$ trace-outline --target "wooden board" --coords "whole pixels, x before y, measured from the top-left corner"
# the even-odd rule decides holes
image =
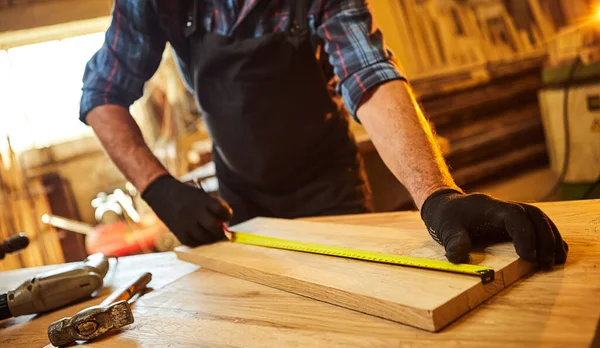
[[[201,269],[142,297],[132,306],[136,322],[122,330],[114,331],[86,345],[93,347],[287,347],[431,347],[515,348],[528,347],[597,347],[592,342],[600,314],[600,274],[597,270],[600,263],[600,200],[587,200],[538,204],[555,222],[570,247],[567,263],[550,271],[538,272],[517,282],[440,332],[433,333],[235,278]],[[119,258],[119,267],[113,267],[106,279],[108,287],[102,290],[100,297],[39,316],[30,316],[0,321],[0,347],[40,347],[48,344],[47,326],[54,321],[73,314],[82,309],[97,304],[114,289],[138,274],[150,270],[153,274],[153,281],[168,282],[181,276],[184,269],[197,267],[175,259],[174,253],[157,253],[146,255]],[[414,225],[417,217],[413,213],[395,212],[387,213],[311,218],[316,221],[337,222],[358,225],[403,228]],[[0,294],[17,286],[23,281],[55,265],[0,273]],[[154,289],[160,284],[150,283]]]
[[[427,270],[319,255],[245,245],[226,241],[193,249],[181,248],[177,252],[180,259],[197,264],[205,268],[291,292],[430,331],[438,331],[498,292],[531,270],[532,265],[517,258],[512,245],[507,243],[493,246],[482,252],[472,254],[473,263],[492,267],[497,271],[494,283],[483,285],[478,277],[466,275]],[[392,254],[407,255],[432,259],[445,260],[444,249],[432,240],[421,221],[415,216],[414,223],[399,229],[357,226],[292,220],[257,218],[233,227],[232,230],[288,239]]]

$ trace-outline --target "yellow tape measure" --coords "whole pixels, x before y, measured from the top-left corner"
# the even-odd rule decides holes
[[[492,268],[467,264],[454,264],[449,262],[413,257],[395,255],[373,252],[316,244],[282,239],[226,230],[229,234],[232,242],[258,246],[311,253],[384,263],[435,270],[479,276],[484,284],[491,283],[494,279],[495,272]]]
[[[393,264],[435,270],[479,276],[484,284],[493,282],[495,278],[495,273],[492,268],[467,264],[456,264],[448,262],[414,257],[386,254],[324,245],[318,244],[294,241],[239,232],[229,230],[226,224],[222,223],[223,230],[232,242],[257,246],[304,252],[318,254],[362,260],[375,262]],[[202,187],[198,180],[193,180],[197,187],[202,190]]]

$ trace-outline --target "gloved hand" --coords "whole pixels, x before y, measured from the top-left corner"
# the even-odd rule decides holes
[[[162,221],[176,236],[183,245],[194,246],[211,243],[226,238],[222,227],[222,222],[231,220],[232,214],[231,208],[223,201],[212,197],[200,189],[184,184],[170,175],[164,175],[154,180],[142,193],[142,197]]]
[[[512,240],[518,255],[522,258],[529,261],[536,261],[542,267],[548,267],[554,264],[563,264],[566,260],[569,246],[563,240],[555,225],[539,208],[526,204],[502,201],[483,194],[465,194],[455,190],[448,189],[436,192],[426,199],[421,210],[421,215],[433,239],[445,247],[447,259],[451,262],[456,263],[467,262],[473,244],[477,245]]]

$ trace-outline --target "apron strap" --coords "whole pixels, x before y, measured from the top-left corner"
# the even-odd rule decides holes
[[[177,5],[182,7],[183,19],[181,24],[183,28],[184,36],[188,38],[195,33],[198,28],[198,18],[199,20],[198,11],[199,9],[198,2],[194,0],[184,0],[175,2],[179,4]]]
[[[289,21],[286,31],[288,35],[293,36],[302,36],[307,34],[308,20],[308,0],[292,0],[292,5],[290,6]]]

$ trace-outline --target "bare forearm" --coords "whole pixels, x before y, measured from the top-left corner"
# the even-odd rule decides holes
[[[427,197],[437,190],[448,188],[458,189],[451,176],[438,147],[430,127],[408,86],[405,82],[396,80],[381,85],[375,88],[366,96],[358,110],[357,115],[366,130],[384,162],[397,178],[408,190],[419,209]]]
[[[87,122],[93,129],[103,146],[109,156],[126,178],[141,192],[156,178],[168,172],[152,153],[144,141],[140,129],[130,114],[128,110],[120,106],[114,105],[104,105],[93,109],[87,116]]]

